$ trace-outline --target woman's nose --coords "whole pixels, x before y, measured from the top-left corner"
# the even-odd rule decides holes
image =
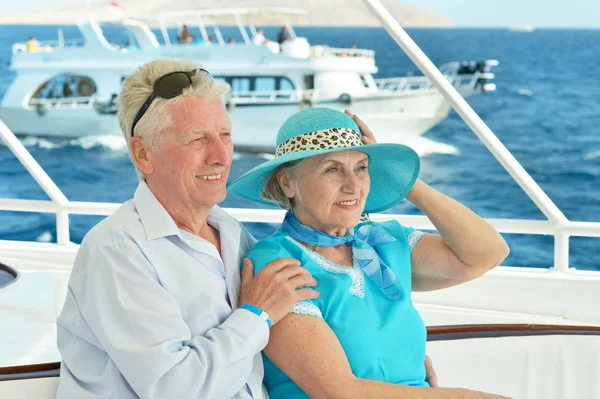
[[[358,177],[353,173],[347,173],[344,177],[344,183],[342,186],[342,191],[349,193],[354,193],[358,191],[359,185]]]

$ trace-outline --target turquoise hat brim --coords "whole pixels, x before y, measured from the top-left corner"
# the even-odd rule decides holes
[[[282,155],[261,164],[244,174],[228,186],[229,191],[249,200],[265,204],[274,205],[274,203],[261,197],[260,194],[268,178],[279,166],[288,162],[323,154],[351,150],[363,152],[369,155],[369,171],[371,183],[369,192],[364,211],[366,213],[375,213],[389,209],[405,198],[414,184],[418,176],[420,168],[420,162],[418,154],[412,148],[399,144],[370,144],[361,146],[319,150],[297,151]]]

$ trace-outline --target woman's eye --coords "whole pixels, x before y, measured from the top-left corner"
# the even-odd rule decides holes
[[[333,167],[328,169],[327,168],[326,172],[336,172],[337,170],[337,168]]]

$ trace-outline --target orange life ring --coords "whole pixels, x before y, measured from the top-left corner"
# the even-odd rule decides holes
[[[77,86],[77,91],[79,96],[82,97],[88,97],[92,95],[93,93],[93,86],[90,82],[82,80],[80,80]]]

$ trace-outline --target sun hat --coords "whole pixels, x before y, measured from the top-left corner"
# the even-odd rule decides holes
[[[261,192],[269,176],[280,166],[288,162],[322,154],[351,150],[361,151],[369,156],[370,191],[366,201],[364,213],[379,212],[390,208],[402,200],[408,193],[417,179],[420,167],[418,154],[408,146],[397,144],[370,144],[366,145],[362,142],[360,129],[351,117],[340,111],[322,107],[320,108],[311,108],[298,112],[287,119],[280,128],[276,140],[275,158],[257,166],[240,177],[229,186],[229,191],[247,199],[260,203],[273,205],[273,203],[261,197]]]

